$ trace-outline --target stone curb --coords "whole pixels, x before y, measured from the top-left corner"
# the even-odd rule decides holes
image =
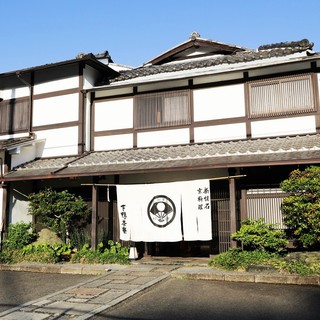
[[[293,275],[288,275],[273,273],[230,272],[214,269],[207,267],[192,266],[188,267],[180,266],[178,269],[171,272],[171,277],[179,279],[209,280],[214,281],[243,282],[258,283],[281,284],[303,285],[320,286],[320,275],[305,276]],[[0,271],[40,272],[47,273],[73,274],[92,275],[103,275],[112,269],[113,270],[119,270],[129,267],[125,266],[112,264],[113,265],[83,265],[77,264],[73,265],[69,264],[62,265],[26,264],[20,264],[8,265],[0,264]]]
[[[50,264],[46,265],[42,264],[14,264],[12,265],[0,264],[0,271],[9,271],[32,272],[54,273],[63,274],[71,274],[94,275],[103,275],[112,269],[113,270],[120,270],[128,266],[117,265],[113,264],[114,265],[79,265],[75,264],[75,265],[70,264],[62,265],[56,264],[58,265]]]
[[[305,276],[293,275],[253,273],[245,272],[225,272],[208,268],[203,268],[203,270],[198,270],[202,268],[197,268],[193,272],[190,267],[185,269],[183,267],[171,273],[171,277],[179,279],[209,280],[216,281],[241,282],[259,283],[278,284],[299,285],[320,286],[320,275]]]

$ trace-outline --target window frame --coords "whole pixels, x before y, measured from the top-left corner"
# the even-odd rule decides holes
[[[0,134],[10,134],[28,131],[30,126],[30,118],[31,114],[30,105],[30,100],[27,96],[23,98],[16,98],[7,100],[3,100],[0,104]]]
[[[294,115],[308,113],[312,113],[317,111],[317,105],[315,100],[314,83],[313,75],[309,73],[305,74],[300,74],[289,76],[271,78],[248,82],[248,117],[252,119],[259,118],[274,117],[288,115]],[[263,95],[264,101],[259,96],[253,97],[255,88],[260,89],[260,95]],[[257,108],[254,104],[254,99],[260,104]],[[300,102],[302,105],[294,105],[295,102]],[[309,84],[303,84],[302,81],[307,81]],[[305,89],[309,89],[309,94],[308,96]],[[298,93],[305,92],[303,97]],[[271,91],[276,91],[276,95],[272,94]],[[271,102],[269,106],[266,105],[267,101]],[[263,92],[264,87],[267,89]]]
[[[148,93],[139,94],[134,97],[134,130],[144,130],[162,128],[178,127],[191,125],[192,121],[191,102],[191,93],[189,89],[184,90],[177,90]],[[143,117],[140,116],[143,112]]]

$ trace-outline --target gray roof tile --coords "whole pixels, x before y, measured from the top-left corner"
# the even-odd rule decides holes
[[[175,170],[200,169],[218,167],[232,167],[281,164],[314,163],[320,163],[320,134],[300,136],[245,140],[241,141],[217,142],[187,145],[156,147],[94,152],[85,154],[80,157],[66,157],[34,160],[14,169],[4,177],[8,180],[47,178],[54,178],[72,176],[108,175],[150,171]]]
[[[139,77],[143,77],[158,74],[189,70],[210,67],[225,64],[230,64],[260,60],[277,57],[281,57],[308,50],[313,47],[313,43],[308,41],[306,38],[300,41],[284,42],[275,44],[259,46],[258,51],[252,50],[242,51],[238,51],[231,55],[219,56],[212,56],[202,60],[193,60],[191,59],[187,62],[176,63],[172,64],[154,65],[148,65],[130,70],[120,72],[120,76],[115,78],[110,82],[118,82],[133,79]]]

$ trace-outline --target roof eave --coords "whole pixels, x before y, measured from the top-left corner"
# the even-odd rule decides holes
[[[114,82],[106,85],[101,86],[97,86],[86,90],[87,92],[100,91],[131,86],[134,86],[142,84],[149,84],[177,80],[190,79],[190,77],[197,78],[205,76],[215,75],[220,74],[225,74],[235,72],[253,70],[266,67],[275,66],[285,65],[300,62],[304,62],[310,60],[320,59],[320,55],[315,55],[311,56],[301,56],[284,60],[274,59],[273,62],[262,60],[257,60],[249,62],[236,63],[232,65],[228,64],[220,65],[226,68],[217,68],[217,66],[187,70],[163,73],[139,77],[134,78],[126,80]]]

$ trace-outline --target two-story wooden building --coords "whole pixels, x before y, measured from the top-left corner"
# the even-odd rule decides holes
[[[206,240],[180,241],[153,241],[148,244],[148,253],[155,255],[206,255],[227,250],[233,243],[230,236],[237,228],[241,219],[263,217],[269,222],[282,224],[280,205],[283,195],[278,185],[294,169],[320,163],[319,104],[320,54],[312,51],[313,44],[306,40],[265,45],[255,50],[201,38],[199,34],[193,33],[187,41],[163,53],[137,68],[126,68],[113,64],[110,57],[88,55],[69,61],[0,75],[0,115],[0,157],[2,166],[0,200],[4,225],[28,219],[26,195],[47,186],[67,189],[83,196],[91,203],[98,222],[98,229],[104,230],[111,239],[119,240],[121,228],[117,207],[117,186],[124,185],[149,185],[206,179],[210,181],[211,227],[211,238]],[[106,58],[104,65],[99,58]]]

